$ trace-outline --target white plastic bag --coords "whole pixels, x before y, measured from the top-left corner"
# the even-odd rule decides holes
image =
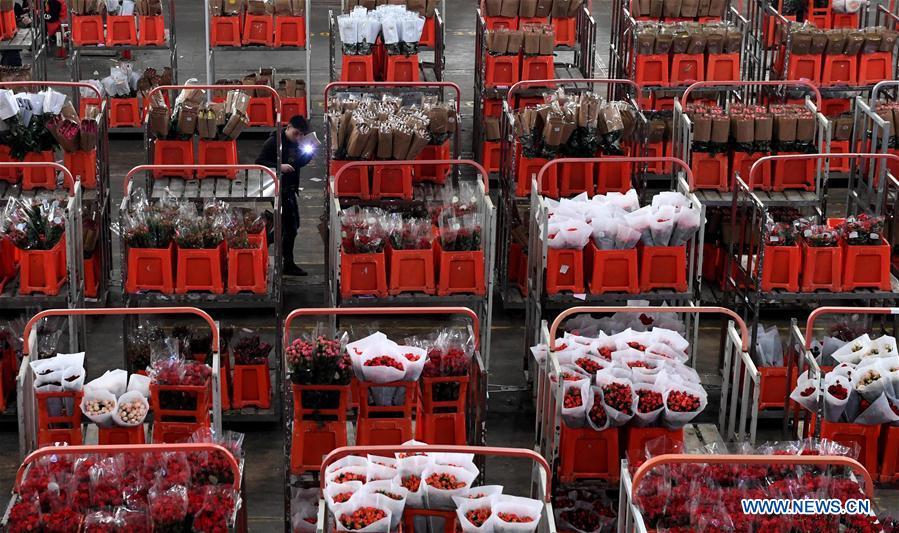
[[[337,18],[338,25],[341,42],[344,44],[355,44],[359,41],[357,33],[357,20],[349,15],[339,15]]]
[[[653,213],[649,221],[649,226],[654,246],[669,246],[674,229],[675,221],[675,211],[673,206],[660,206],[657,211]]]
[[[816,412],[819,398],[820,398],[820,391],[818,387],[818,382],[809,378],[807,369],[797,380],[797,387],[791,392],[790,399],[797,403],[809,411]]]
[[[887,383],[886,369],[882,368],[877,359],[875,359],[869,364],[858,366],[853,374],[852,381],[853,389],[863,398],[869,402],[873,403],[877,398],[883,394],[886,389]]]
[[[359,493],[376,494],[383,497],[382,503],[390,510],[391,518],[391,531],[396,530],[403,516],[403,511],[405,507],[408,490],[400,485],[395,479],[386,479],[367,483]]]
[[[457,522],[463,533],[492,533],[494,530],[494,522],[492,508],[497,496],[491,495],[483,498],[475,499],[470,499],[458,497],[453,498],[456,508]],[[484,512],[485,509],[490,512],[489,516],[479,525],[471,522],[467,515],[471,512]]]
[[[564,423],[571,428],[583,428],[586,424],[586,404],[590,389],[591,379],[584,379],[579,381],[566,381],[562,383],[563,400],[563,404],[561,408],[561,413]],[[580,403],[567,408],[565,404],[570,394],[573,402],[577,402],[575,398],[579,398]]]
[[[330,464],[325,470],[326,479],[331,474],[346,467],[351,466],[367,468],[369,462],[367,458],[353,455],[342,457],[342,458]]]

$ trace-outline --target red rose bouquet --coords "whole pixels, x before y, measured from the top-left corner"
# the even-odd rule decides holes
[[[813,247],[835,247],[839,245],[839,232],[836,230],[826,225],[812,225],[804,231],[803,235],[804,239],[808,246]]]
[[[150,518],[154,532],[174,533],[183,531],[188,509],[188,490],[182,485],[176,485],[166,489],[155,487],[149,490],[149,510]]]
[[[543,513],[544,504],[537,500],[513,496],[501,495],[496,497],[493,507],[494,518],[493,523],[495,533],[525,533],[535,531]]]
[[[564,423],[569,427],[574,428],[582,428],[586,423],[586,414],[590,407],[588,404],[592,398],[590,394],[590,380],[587,379],[579,381],[564,381],[562,385],[562,407],[561,412]]]
[[[41,510],[38,501],[33,499],[19,500],[11,509],[8,520],[8,531],[11,533],[33,533],[41,530]]]
[[[379,498],[367,494],[365,498],[361,498],[359,503],[353,504],[344,504],[337,512],[337,531],[362,531],[368,533],[388,533],[390,529],[391,516],[390,511],[378,506]]]
[[[90,470],[90,500],[92,508],[114,508],[123,504],[123,494],[121,483],[123,476],[122,465],[118,457],[106,457],[98,461]]]
[[[391,247],[395,250],[426,250],[431,249],[433,240],[433,228],[430,220],[421,218],[409,218],[403,217],[399,214],[393,214],[389,217],[388,224],[388,228]]]
[[[118,533],[119,529],[119,525],[114,511],[98,511],[86,515],[84,521],[84,533]]]
[[[468,499],[460,497],[455,497],[454,501],[456,505],[456,514],[459,526],[463,533],[479,533],[492,530],[492,517],[493,515],[492,506],[496,496],[488,496],[477,499]]]
[[[458,467],[442,465],[431,465],[422,472],[422,484],[421,489],[424,494],[424,502],[427,507],[433,509],[442,509],[455,508],[452,497],[462,495],[471,485],[477,476],[477,472]]]
[[[841,231],[848,244],[853,246],[862,245],[878,245],[883,243],[884,216],[872,216],[863,213],[859,215],[847,217],[842,226]]]
[[[704,410],[707,402],[707,393],[700,385],[686,384],[682,385],[672,384],[665,396],[665,407],[662,417],[666,426],[672,429],[677,429],[684,426]]]
[[[658,385],[646,383],[634,383],[634,390],[637,397],[637,403],[635,419],[638,426],[649,426],[656,422],[664,408],[664,389]]]
[[[232,347],[234,357],[235,365],[261,365],[267,363],[269,354],[272,348],[271,344],[261,340],[260,336],[255,334],[241,336]]]
[[[202,489],[204,495],[203,502],[199,510],[194,516],[192,526],[194,531],[198,533],[228,533],[235,508],[237,497],[233,488],[226,486],[207,486]]]
[[[614,426],[622,426],[633,417],[635,408],[635,398],[631,381],[627,378],[621,376],[617,369],[609,369],[617,372],[600,371],[597,375],[597,381],[601,387],[605,411],[610,420],[610,424]]]
[[[78,531],[81,526],[84,516],[79,512],[70,508],[63,508],[59,510],[42,516],[43,527],[42,531],[46,533],[70,533],[74,531]]]
[[[604,405],[601,388],[596,386],[591,386],[592,403],[587,413],[588,424],[595,430],[599,431],[608,428],[609,420],[605,410]]]
[[[767,224],[765,246],[792,246],[796,244],[796,230],[792,225],[785,223],[778,223],[770,222]]]

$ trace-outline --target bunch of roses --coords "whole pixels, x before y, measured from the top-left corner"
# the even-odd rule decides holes
[[[393,368],[401,371],[405,370],[402,364],[397,361],[393,358],[384,354],[383,356],[378,356],[368,360],[363,365],[369,367],[374,367],[381,366]]]
[[[684,391],[678,390],[674,390],[669,392],[667,400],[667,408],[672,411],[677,412],[684,412],[684,413],[697,411],[700,407],[701,403],[700,398],[694,394]]]
[[[577,407],[583,406],[583,400],[580,387],[572,386],[567,389],[564,395],[563,400],[563,404],[564,408],[571,409]]]
[[[287,363],[290,368],[291,378],[295,383],[314,385],[342,385],[348,382],[351,365],[349,357],[345,351],[340,340],[319,336],[313,339],[297,338],[286,348],[285,353]]]
[[[663,406],[663,401],[662,394],[653,390],[643,388],[645,389],[638,389],[637,392],[638,400],[637,409],[639,413],[644,414],[653,412],[659,409]]]
[[[350,513],[344,513],[339,518],[342,525],[348,530],[352,531],[362,529],[386,517],[386,511],[372,507],[362,507]]]
[[[426,484],[437,489],[448,490],[456,490],[465,487],[466,483],[457,479],[454,475],[444,472],[435,472],[428,477],[425,481]]]
[[[183,486],[178,485],[165,490],[152,489],[149,498],[149,514],[155,532],[175,533],[183,531],[188,509],[187,489]]]
[[[632,406],[633,392],[631,386],[628,384],[617,382],[612,382],[602,387],[603,398],[608,406],[624,414],[632,414]]]
[[[242,337],[234,344],[232,348],[236,365],[261,365],[267,363],[269,353],[272,349],[272,345],[262,340],[259,335],[247,335]]]
[[[473,509],[468,510],[465,514],[466,519],[473,525],[476,527],[481,527],[487,520],[491,516],[492,512],[488,506],[483,508]]]

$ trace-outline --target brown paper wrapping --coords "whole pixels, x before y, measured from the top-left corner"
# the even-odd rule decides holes
[[[405,160],[412,142],[413,136],[411,131],[402,128],[394,131],[393,140],[393,158],[399,160]]]
[[[230,116],[228,121],[223,128],[223,135],[229,140],[236,140],[240,134],[249,124],[249,120],[247,116],[241,112],[235,112]]]
[[[349,134],[346,152],[348,158],[356,159],[360,157],[367,143],[371,131],[367,124],[362,123],[354,126]]]
[[[360,155],[363,160],[369,160],[373,158],[377,150],[379,138],[379,131],[377,127],[372,127],[369,132],[366,138],[366,142]]]
[[[567,17],[570,9],[570,5],[572,2],[572,0],[553,0],[552,11],[552,18],[563,18]]]
[[[667,129],[665,121],[660,118],[653,118],[649,125],[647,136],[648,143],[655,143],[664,141],[666,137],[666,133]]]
[[[806,116],[797,117],[796,124],[796,140],[802,142],[810,142],[814,141],[815,135],[816,123],[814,117],[810,115]]]
[[[751,143],[755,140],[754,133],[754,120],[752,117],[740,116],[738,117],[731,117],[731,129],[735,142],[743,144],[747,144]]]
[[[723,28],[718,30],[711,30],[706,36],[706,52],[709,54],[722,54],[724,51],[724,44],[725,34]]]
[[[534,17],[544,18],[550,16],[552,10],[553,0],[537,0],[536,4],[535,13]]]
[[[881,45],[883,40],[882,35],[879,31],[871,31],[877,28],[870,28],[864,33],[865,39],[863,47],[863,52],[867,54],[879,51]]]
[[[687,54],[700,54],[704,53],[706,46],[706,34],[696,32],[690,35],[690,41],[687,50]]]
[[[846,34],[839,30],[832,30],[826,33],[827,43],[825,50],[825,53],[829,55],[838,55],[843,54],[846,40]]]
[[[840,116],[833,119],[833,140],[840,141],[846,141],[851,139],[851,137],[853,126],[853,116]]]
[[[662,17],[663,9],[663,0],[650,0],[650,17],[656,19]]]
[[[519,11],[518,16],[528,18],[536,17],[537,0],[520,0],[519,7]]]
[[[697,12],[697,17],[705,17],[709,16],[709,12],[711,3],[711,0],[700,0],[699,5]]]
[[[429,137],[425,131],[416,131],[413,136],[412,142],[405,159],[412,160],[417,158],[429,143]]]
[[[504,29],[499,30],[488,31],[488,48],[491,53],[496,54],[504,54],[507,52],[509,45],[509,31]]]
[[[726,116],[716,116],[712,118],[711,133],[710,142],[721,144],[728,142],[730,131],[730,119]]]
[[[659,33],[655,38],[655,45],[654,50],[656,54],[666,54],[670,52],[671,46],[673,42],[673,35],[669,33]]]
[[[169,135],[170,120],[169,109],[164,107],[162,108],[151,108],[149,114],[150,127],[152,134],[157,138],[164,139]]]
[[[679,17],[681,8],[681,0],[663,0],[663,17]]]
[[[826,48],[827,44],[827,35],[822,32],[819,31],[812,33],[812,37],[810,49],[810,54],[814,55],[818,55],[823,54]]]
[[[696,17],[698,12],[699,6],[699,0],[682,0],[680,8],[680,16],[686,18],[692,18]]]
[[[500,16],[513,18],[518,16],[519,10],[519,0],[502,0],[502,5],[501,9]]]
[[[787,115],[780,115],[775,116],[774,125],[774,135],[777,140],[781,142],[792,142],[796,140],[797,119],[795,116]]]
[[[675,33],[674,38],[672,44],[672,53],[679,54],[686,54],[689,46],[690,40],[690,34],[684,30],[680,30]]]
[[[497,17],[501,16],[502,6],[502,0],[485,0],[485,15],[491,17]]]
[[[508,42],[507,53],[512,54],[518,54],[522,48],[524,39],[524,33],[520,30],[512,30],[508,32]]]
[[[637,54],[649,55],[654,53],[654,49],[656,36],[655,32],[647,29],[638,33],[636,38],[637,40]]]
[[[888,29],[884,29],[882,33],[882,38],[881,43],[879,49],[880,52],[892,52],[896,44],[897,38],[899,38],[899,34],[895,31]]]
[[[222,4],[223,6],[223,15],[238,15],[242,14],[245,4],[245,0],[223,0]]]
[[[538,55],[540,52],[540,34],[532,28],[529,28],[524,31],[524,53],[527,55]]]
[[[694,115],[692,119],[694,123],[693,134],[694,142],[705,143],[711,141],[712,118],[707,115]]]
[[[540,35],[540,40],[539,55],[553,55],[555,46],[555,35],[552,29],[545,29]]]
[[[180,107],[178,114],[177,130],[180,135],[193,135],[196,131],[198,115],[198,109],[192,102],[183,102]]]
[[[495,117],[486,117],[485,120],[485,140],[489,142],[495,141],[499,141],[501,137],[501,131],[499,119]]]
[[[847,55],[856,55],[860,52],[865,41],[865,37],[863,33],[859,31],[853,31],[846,34],[844,49],[843,53]]]
[[[705,16],[712,17],[717,17],[724,18],[726,11],[726,0],[710,0],[707,13]]]
[[[773,137],[773,118],[769,113],[761,116],[756,116],[754,120],[754,137],[756,142],[770,142]]]
[[[728,28],[725,38],[724,49],[724,53],[730,54],[742,52],[742,33],[736,29]]]

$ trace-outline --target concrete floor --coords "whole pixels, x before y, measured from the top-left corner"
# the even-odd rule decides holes
[[[247,433],[246,443],[250,526],[251,531],[273,531],[280,527],[282,520],[282,495],[283,473],[282,430],[279,426],[254,424],[234,428]],[[317,160],[302,172],[301,210],[303,222],[297,244],[298,262],[311,274],[306,278],[285,278],[285,310],[324,305],[324,281],[323,250],[317,226],[322,209],[322,182],[311,180],[324,177],[322,161]],[[446,80],[457,83],[463,89],[463,153],[470,151],[475,0],[447,0],[449,14],[447,21]],[[503,312],[498,303],[494,310],[491,384],[519,386],[524,382],[521,370],[524,312]],[[533,444],[533,414],[523,406],[518,393],[496,391],[490,394],[488,425],[488,444],[530,448]],[[203,48],[203,1],[176,0],[179,54],[179,82],[194,77],[205,80]],[[328,77],[328,39],[327,10],[339,8],[339,2],[332,0],[314,0],[312,45],[313,51],[312,80],[309,84],[314,126],[321,133],[322,93]],[[122,364],[121,323],[116,319],[89,320],[88,360],[91,377]],[[303,56],[232,53],[220,59],[218,77],[241,74],[274,65],[281,70],[301,71]],[[138,136],[128,139],[116,138],[111,141],[111,186],[114,207],[120,203],[123,177],[128,170],[145,160],[144,150]],[[10,487],[19,463],[15,425],[9,424],[0,430],[0,488]],[[491,481],[526,490],[530,472],[509,461],[492,461],[489,465]],[[599,28],[597,48],[598,77],[604,76],[608,59],[609,3],[604,0],[595,3],[594,11]],[[232,313],[221,316],[224,321],[233,321],[274,332],[271,319],[261,313]],[[263,139],[243,136],[239,144],[241,162],[252,162]],[[98,59],[87,62],[83,72],[90,77],[105,77],[112,60]],[[135,58],[136,68],[163,66],[166,53],[145,53]],[[51,60],[52,79],[68,80],[70,70],[63,60]],[[710,331],[702,341],[717,354],[716,336]],[[712,357],[705,361],[711,371]],[[110,304],[115,305],[118,299],[114,296]]]

